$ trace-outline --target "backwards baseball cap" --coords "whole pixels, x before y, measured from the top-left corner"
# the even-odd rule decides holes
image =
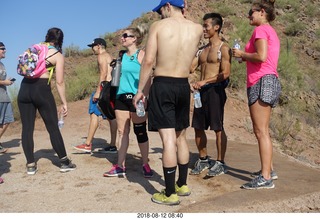
[[[185,6],[184,4],[184,0],[161,0],[160,4],[155,8],[152,11],[156,12],[160,14],[160,10],[166,3],[170,3],[170,5],[175,6],[180,8],[184,8]]]
[[[106,47],[106,41],[104,39],[100,38],[95,38],[97,39],[94,39],[92,43],[87,45],[88,47],[92,47],[96,45],[102,45]]]
[[[2,43],[4,42],[0,42],[0,47],[4,47],[6,46]]]

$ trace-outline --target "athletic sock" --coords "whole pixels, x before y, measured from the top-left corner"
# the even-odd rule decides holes
[[[178,164],[179,176],[177,181],[177,185],[180,187],[187,184],[188,168],[188,163],[186,164]]]
[[[163,168],[165,183],[165,192],[167,197],[171,196],[171,194],[175,193],[175,180],[176,170],[176,166],[174,167],[167,168],[163,167]]]

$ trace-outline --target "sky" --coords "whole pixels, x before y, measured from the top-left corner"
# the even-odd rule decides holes
[[[16,69],[18,56],[31,45],[43,41],[48,30],[52,27],[59,27],[64,33],[64,39],[63,48],[67,47],[71,45],[77,46],[81,49],[85,49],[92,42],[94,38],[100,37],[107,33],[111,33],[129,26],[134,19],[139,17],[144,13],[149,12],[159,4],[161,0],[118,0],[114,1],[108,0],[56,0],[52,1],[34,0],[29,1],[23,0],[1,0],[0,7],[0,41],[4,43],[7,49],[5,58],[1,60],[5,66],[7,71],[7,77],[16,78],[15,86],[19,86],[23,76],[18,75]]]

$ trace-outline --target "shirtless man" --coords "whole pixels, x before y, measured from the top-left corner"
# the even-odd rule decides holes
[[[190,99],[190,87],[188,79],[191,63],[197,51],[197,47],[202,35],[202,26],[186,19],[183,14],[184,0],[162,0],[158,6],[152,10],[161,14],[162,20],[154,22],[150,27],[145,56],[142,65],[138,90],[133,100],[134,106],[141,99],[144,101],[149,92],[148,82],[151,78],[152,68],[155,62],[154,77],[149,96],[149,110],[148,125],[149,131],[158,131],[160,135],[163,145],[163,154],[162,161],[165,183],[165,188],[162,192],[153,194],[152,201],[161,204],[172,205],[176,205],[180,203],[179,196],[183,196],[190,195],[190,190],[187,186],[187,182],[189,155],[189,149],[186,140],[186,129],[189,125]],[[179,178],[175,184],[176,171],[177,165],[179,170]]]
[[[200,90],[202,105],[206,107],[198,108],[194,108],[192,123],[192,127],[194,127],[196,144],[199,151],[199,159],[195,164],[194,169],[189,173],[192,175],[198,175],[204,170],[210,168],[206,176],[217,176],[223,174],[227,171],[224,161],[227,145],[227,137],[223,128],[224,110],[224,106],[227,98],[225,88],[228,83],[228,79],[230,75],[231,61],[231,51],[228,45],[223,42],[222,41],[219,36],[223,21],[221,15],[216,13],[210,13],[203,16],[203,24],[204,38],[209,39],[209,43],[202,48],[197,54],[191,67],[191,73],[200,65],[201,71],[200,80],[192,84],[193,89]],[[210,130],[215,130],[216,138],[217,158],[215,164],[212,166],[207,154],[207,139],[205,131],[210,126]]]
[[[98,87],[97,85],[96,91],[92,93],[90,100],[89,107],[90,121],[87,139],[86,139],[85,143],[73,147],[77,150],[88,152],[92,152],[92,141],[99,124],[99,116],[102,116],[104,120],[106,118],[99,110],[97,106],[97,101],[100,95],[100,85],[102,81],[111,81],[112,77],[111,74],[111,70],[110,64],[112,60],[111,56],[106,50],[106,43],[104,39],[100,38],[96,38],[92,43],[87,46],[91,47],[95,55],[97,55],[97,60],[100,73]],[[111,134],[110,146],[100,149],[96,152],[103,153],[117,153],[116,141],[117,129],[116,119],[111,120],[107,119],[109,123],[110,127],[110,136]]]

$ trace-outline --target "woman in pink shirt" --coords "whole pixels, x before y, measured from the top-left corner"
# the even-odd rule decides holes
[[[248,103],[254,132],[259,144],[259,150],[261,165],[261,170],[252,174],[258,176],[241,187],[245,189],[268,189],[276,187],[272,181],[278,177],[272,169],[272,156],[273,148],[269,132],[269,125],[272,107],[273,109],[278,102],[279,96],[281,92],[281,86],[278,77],[277,67],[280,50],[280,42],[277,34],[270,24],[275,18],[275,11],[274,4],[275,0],[254,0],[249,13],[249,21],[251,26],[256,26],[250,39],[245,47],[245,51],[233,49],[233,56],[242,58],[243,61],[246,61],[247,69],[247,89]]]

